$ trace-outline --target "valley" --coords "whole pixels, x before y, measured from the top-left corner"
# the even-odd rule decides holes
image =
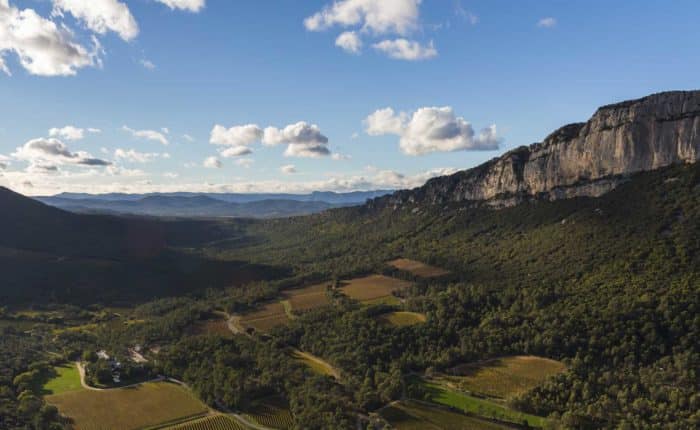
[[[517,195],[520,204],[499,205],[493,200],[463,202],[458,198],[433,199],[436,183],[461,179],[448,177],[359,206],[332,209],[311,215],[273,219],[170,219],[88,215],[64,212],[7,190],[0,190],[4,234],[0,234],[0,257],[5,281],[0,287],[0,361],[0,424],[12,428],[36,421],[44,427],[138,429],[501,429],[694,428],[700,422],[697,371],[699,367],[700,167],[695,162],[625,173],[606,194],[557,198]],[[568,142],[571,136],[560,131],[548,142]]]

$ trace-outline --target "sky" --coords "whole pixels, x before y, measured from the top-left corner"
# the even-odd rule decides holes
[[[418,186],[431,177],[473,167],[512,148],[538,142],[563,124],[588,120],[598,106],[668,90],[698,89],[700,62],[700,1],[622,0],[617,1],[511,0],[0,0],[0,184],[27,195],[48,195],[63,192],[304,192],[408,188]]]

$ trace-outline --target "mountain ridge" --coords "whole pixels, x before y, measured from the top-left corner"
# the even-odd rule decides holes
[[[411,190],[404,190],[369,201],[369,207],[400,207],[405,205],[458,203],[504,207],[512,206],[525,201],[542,199],[547,200],[584,196],[597,197],[615,188],[631,174],[681,163],[693,163],[700,159],[700,91],[670,91],[599,107],[588,122],[568,124],[549,134],[542,142],[516,148],[479,166],[450,175],[429,180],[424,186]]]

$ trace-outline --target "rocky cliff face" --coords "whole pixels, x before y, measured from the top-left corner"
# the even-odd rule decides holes
[[[373,206],[398,206],[411,203],[439,204],[453,202],[479,202],[498,207],[510,206],[529,199],[555,199],[579,196],[599,196],[611,190],[632,173],[656,169],[676,163],[692,163],[700,160],[700,91],[680,92],[658,93],[644,98],[601,107],[588,122],[567,125],[552,133],[541,143],[518,148],[475,168],[444,177],[432,179],[422,187],[411,191],[403,191],[372,201]]]

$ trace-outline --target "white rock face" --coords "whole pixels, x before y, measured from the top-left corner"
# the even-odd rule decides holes
[[[656,169],[678,163],[694,163],[700,159],[700,91],[658,93],[657,94],[600,108],[588,122],[568,125],[554,132],[541,143],[516,149],[475,168],[429,181],[425,186],[412,191],[402,191],[379,201],[395,205],[411,202],[441,203],[467,201],[485,201],[494,206],[509,206],[530,198],[558,199],[579,196],[598,196],[611,190],[629,174]]]

